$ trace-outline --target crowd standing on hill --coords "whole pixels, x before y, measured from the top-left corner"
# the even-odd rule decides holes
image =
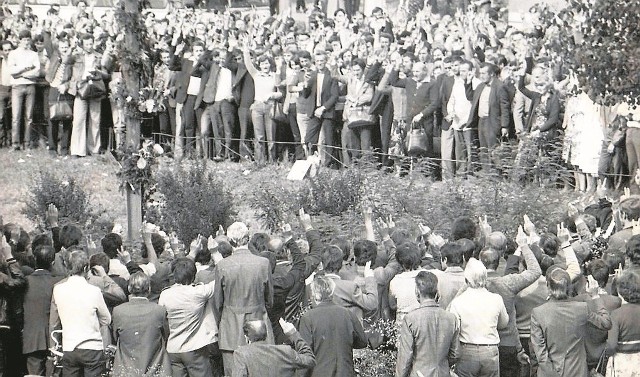
[[[575,172],[575,188],[595,192],[596,177],[632,177],[638,168],[640,113],[627,105],[602,106],[602,99],[586,89],[584,80],[566,67],[556,47],[571,36],[559,35],[569,29],[578,33],[582,16],[568,11],[554,13],[544,6],[533,7],[518,28],[508,24],[501,4],[482,1],[337,2],[330,0],[308,8],[301,2],[294,13],[271,6],[272,16],[221,9],[205,12],[205,3],[170,9],[162,18],[149,11],[143,14],[152,51],[145,52],[154,64],[152,81],[138,99],[124,92],[118,45],[123,42],[111,10],[98,17],[87,3],[80,0],[69,18],[60,17],[60,6],[54,6],[39,20],[27,6],[14,14],[3,7],[2,73],[1,144],[14,150],[41,147],[55,155],[81,157],[123,147],[125,138],[125,107],[136,104],[143,117],[143,135],[165,146],[175,157],[267,161],[304,158],[318,151],[324,166],[347,167],[372,151],[380,163],[399,172],[413,159],[421,157],[430,160],[435,177],[465,176],[480,170],[502,174],[508,167],[522,170],[519,180],[542,158]],[[502,153],[506,144],[516,145],[517,153]]]

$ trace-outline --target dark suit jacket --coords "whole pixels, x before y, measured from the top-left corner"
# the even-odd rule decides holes
[[[115,376],[138,375],[171,376],[171,364],[166,349],[166,342],[169,332],[166,311],[162,306],[151,302],[143,298],[132,297],[130,301],[115,308],[113,312],[113,337],[117,342],[117,350],[115,355],[113,371]]]
[[[321,94],[320,105],[326,107],[321,117],[324,119],[333,119],[335,116],[335,105],[339,96],[338,82],[331,75],[328,69],[325,68],[324,73],[324,77]],[[312,118],[316,108],[317,98],[317,73],[313,72],[306,87],[300,92],[300,96],[308,100],[303,103],[302,109],[298,108],[297,111],[308,115]]]
[[[451,96],[454,83],[454,77],[450,76],[443,75],[441,75],[440,98],[442,119],[441,128],[444,132],[450,128],[451,123],[444,119],[448,114],[447,110],[447,106]]]
[[[272,306],[273,300],[273,290],[270,264],[268,259],[252,254],[247,248],[235,249],[233,254],[220,261],[216,266],[217,272],[214,297],[214,308],[219,325],[219,349],[230,351],[236,349],[240,346],[246,344],[243,331],[244,320],[249,316],[257,316],[268,322],[268,318],[266,308]],[[273,342],[273,335],[269,324],[268,342]]]
[[[440,106],[440,95],[438,82],[434,81],[419,83],[412,78],[399,79],[397,70],[393,70],[390,75],[389,80],[390,85],[396,87],[405,88],[407,97],[407,115],[409,120],[413,119],[418,113],[422,113],[423,117],[421,121],[422,124],[433,124],[435,114]]]
[[[176,88],[176,93],[175,98],[176,102],[182,104],[186,101],[188,88],[191,76],[200,77],[202,78],[205,72],[208,72],[208,67],[202,64],[203,58],[202,58],[197,62],[193,62],[192,60],[182,58],[180,73],[176,76],[176,80],[175,84]],[[201,87],[204,85],[201,79]],[[196,109],[199,106],[195,106]]]
[[[233,73],[232,86],[232,92],[237,105],[243,108],[249,108],[252,104],[254,100],[255,90],[254,80],[248,71],[244,63],[238,63],[232,59],[228,61],[227,66]]]
[[[27,277],[27,289],[23,300],[24,317],[23,346],[22,353],[29,353],[48,349],[50,345],[49,317],[53,286],[65,276],[53,276],[50,271],[44,270],[37,270]]]
[[[251,377],[255,376],[266,377],[292,377],[296,375],[296,371],[300,369],[313,368],[315,365],[315,357],[309,345],[303,340],[298,332],[295,332],[289,337],[294,346],[295,350],[288,345],[273,345],[260,341],[239,347],[234,353],[234,363],[232,373],[232,377]]]
[[[367,344],[367,338],[361,323],[352,312],[331,302],[320,304],[303,315],[300,320],[300,332],[302,336],[312,349],[316,357],[316,366],[311,374],[312,377],[351,377],[355,375],[353,361],[353,349],[364,348]]]
[[[509,96],[504,86],[499,79],[494,78],[491,84],[491,90],[489,100],[489,109],[488,120],[490,128],[498,133],[500,129],[509,129],[510,119],[511,115],[510,108]],[[467,127],[478,128],[478,109],[481,94],[487,84],[482,82],[475,90],[473,93],[472,106]]]
[[[589,375],[584,341],[587,331],[587,324],[590,323],[600,329],[607,330],[611,328],[612,323],[609,314],[603,304],[601,299],[595,299],[597,311],[589,311],[587,303],[581,302],[552,300],[534,309],[531,316],[531,342],[539,363],[538,375],[546,377],[585,377]]]
[[[459,330],[458,321],[455,315],[440,308],[434,300],[430,300],[421,304],[420,308],[413,310],[406,315],[399,331],[398,342],[398,356],[396,368],[396,376],[403,377],[416,376],[418,371],[425,376],[450,376],[450,361],[453,365],[459,356]]]

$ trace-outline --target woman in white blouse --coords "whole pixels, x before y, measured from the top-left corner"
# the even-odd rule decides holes
[[[278,80],[279,75],[274,70],[275,65],[270,56],[262,55],[257,59],[258,67],[257,69],[250,58],[249,45],[245,44],[243,49],[244,59],[247,70],[254,80],[255,86],[255,90],[254,101],[250,108],[254,131],[254,159],[259,162],[265,161],[265,151],[264,145],[266,139],[267,145],[268,158],[270,162],[276,160],[276,131],[275,126],[272,120],[273,112],[274,102],[282,98],[283,94],[277,90]]]

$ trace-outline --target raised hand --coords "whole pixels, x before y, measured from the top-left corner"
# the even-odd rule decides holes
[[[59,217],[59,212],[56,206],[52,203],[50,203],[47,207],[47,209],[45,213],[45,217],[47,222],[48,223],[50,228],[58,227]]]
[[[364,268],[364,277],[366,278],[370,277],[374,277],[374,274],[372,269],[371,268],[371,261],[367,261]]]
[[[560,240],[561,244],[570,241],[571,237],[569,230],[564,226],[564,223],[562,223],[557,225],[557,236]]]
[[[528,215],[525,214],[524,217],[524,223],[523,230],[529,235],[535,234],[536,231],[535,226],[528,216]]]
[[[214,239],[213,235],[211,235],[208,237],[207,244],[207,249],[210,250],[217,248],[218,244],[216,240]]]
[[[118,251],[118,255],[121,260],[125,265],[131,261],[131,256],[129,252],[121,246],[119,250]]]
[[[528,237],[524,230],[522,226],[519,226],[518,228],[518,232],[516,236],[516,242],[520,247],[528,245]]]
[[[217,236],[225,235],[225,231],[222,225],[219,225],[219,227],[216,233],[216,237]]]
[[[425,236],[425,237],[430,235],[432,232],[431,228],[428,226],[421,223],[420,224],[419,222],[418,227],[421,233],[421,235]]]
[[[640,220],[632,220],[632,233],[633,235],[637,235],[640,234]]]
[[[487,216],[485,214],[483,219],[483,217],[479,217],[478,219],[481,232],[486,236],[487,236],[492,233],[492,228],[489,224],[487,220]]]
[[[90,255],[94,254],[97,250],[97,246],[94,240],[93,239],[91,234],[89,234],[86,239],[87,245],[87,249]]]
[[[299,211],[299,221],[302,228],[306,231],[307,231],[313,228],[311,220],[311,216],[305,212],[303,208],[302,207]]]
[[[95,276],[104,277],[108,276],[106,272],[102,266],[100,265],[96,265],[90,268]]]
[[[385,222],[382,218],[377,218],[376,221],[376,226],[380,235],[383,239],[389,236],[390,234],[390,228],[389,224]]]

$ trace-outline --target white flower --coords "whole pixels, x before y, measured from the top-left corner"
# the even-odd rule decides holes
[[[134,99],[130,96],[127,96],[129,97],[125,97],[127,98],[125,99],[128,104],[130,102]]]
[[[165,152],[164,151],[161,145],[157,144],[154,144],[153,146],[153,150],[157,155],[161,155]]]
[[[137,165],[138,169],[142,169],[146,168],[147,164],[147,160],[142,157],[140,157],[137,162]]]

